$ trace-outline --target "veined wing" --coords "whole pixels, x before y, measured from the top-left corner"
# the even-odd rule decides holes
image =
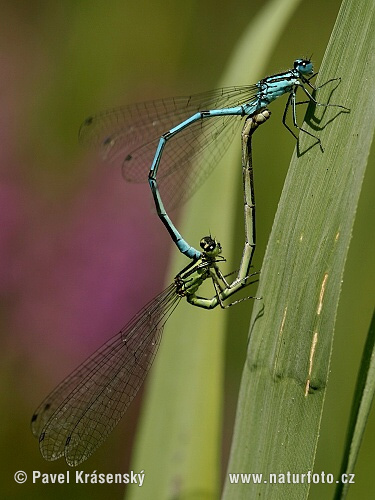
[[[106,438],[121,418],[136,395],[152,364],[161,340],[163,326],[181,298],[175,293],[175,285],[172,284],[150,302],[118,333],[96,351],[64,380],[57,387],[41,404],[34,413],[31,424],[33,435],[39,438],[41,453],[46,460],[54,460],[64,455],[69,466],[75,466],[87,459]]]
[[[188,200],[191,196],[204,182],[224,156],[234,137],[238,137],[238,151],[240,151],[240,138],[239,129],[244,119],[240,116],[223,116],[204,119],[194,123],[175,136],[166,144],[158,174],[157,180],[164,204],[167,208],[172,209]],[[240,175],[240,169],[237,174]]]
[[[104,158],[122,166],[125,179],[132,182],[146,182],[149,170],[152,163],[160,136],[198,111],[233,107],[253,100],[258,90],[256,86],[224,88],[191,96],[165,99],[135,104],[108,111],[89,118],[81,125],[79,136],[82,142],[99,148]],[[238,122],[238,117],[215,117],[202,120],[192,125],[172,138],[166,146],[158,173],[158,180],[172,174],[177,169],[183,169],[186,173],[194,162],[195,170],[209,170],[212,165],[217,163],[219,157],[228,146],[237,128],[227,126],[233,121]],[[203,150],[213,146],[211,151],[216,151],[218,142],[220,142],[220,153],[213,153],[211,162],[199,165],[199,158]],[[175,188],[180,186],[172,181],[168,182]],[[202,178],[207,177],[208,173],[201,172]]]

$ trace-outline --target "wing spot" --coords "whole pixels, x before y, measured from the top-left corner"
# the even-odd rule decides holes
[[[93,122],[93,117],[89,117],[84,121],[84,125],[86,126],[90,126]]]

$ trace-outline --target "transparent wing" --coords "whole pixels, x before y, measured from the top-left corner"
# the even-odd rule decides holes
[[[81,142],[100,148],[103,158],[121,165],[125,179],[132,182],[146,182],[149,170],[152,163],[160,136],[198,111],[231,107],[241,105],[254,99],[258,90],[256,86],[222,88],[220,89],[187,97],[172,98],[131,105],[106,112],[89,118],[82,124],[79,134]],[[158,171],[158,181],[166,205],[171,208],[178,202],[185,201],[205,179],[224,153],[232,140],[241,117],[228,116],[207,118],[195,123],[171,138],[166,145]],[[199,161],[204,150],[210,150],[206,156],[204,163]],[[168,182],[159,182],[169,177]]]
[[[243,117],[237,116],[225,116],[205,119],[194,123],[175,136],[166,144],[157,177],[158,186],[162,195],[163,202],[166,207],[171,209],[185,202],[202,184],[212,172],[214,168],[223,157],[240,126]],[[154,144],[151,151],[144,147],[134,152],[134,165],[138,164],[138,151],[142,156],[147,152],[151,153],[151,162],[157,148]],[[237,133],[239,142],[241,136]],[[125,160],[123,169],[127,166]]]
[[[175,293],[175,285],[172,284],[149,303],[117,334],[95,352],[63,381],[57,387],[41,404],[34,413],[31,423],[33,435],[39,438],[41,453],[46,460],[55,460],[64,455],[69,466],[75,466],[87,459],[106,438],[121,418],[136,395],[152,364],[161,340],[163,326],[181,298]]]

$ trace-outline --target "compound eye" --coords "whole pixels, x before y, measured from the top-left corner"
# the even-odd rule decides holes
[[[217,244],[215,240],[209,236],[205,236],[207,237],[202,238],[200,242],[200,245],[203,251],[204,250],[206,252],[211,252],[215,250],[217,246]]]
[[[312,74],[313,72],[313,65],[311,61],[302,59],[297,59],[294,63],[294,69],[303,75]]]

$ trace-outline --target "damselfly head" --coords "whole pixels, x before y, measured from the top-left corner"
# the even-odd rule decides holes
[[[300,74],[304,76],[307,75],[313,74],[314,70],[313,69],[313,63],[308,59],[298,59],[294,61],[294,70],[295,70]]]
[[[211,256],[215,256],[220,254],[222,250],[221,244],[215,239],[210,236],[205,236],[207,237],[203,237],[200,241],[200,246],[205,254],[207,254]]]

